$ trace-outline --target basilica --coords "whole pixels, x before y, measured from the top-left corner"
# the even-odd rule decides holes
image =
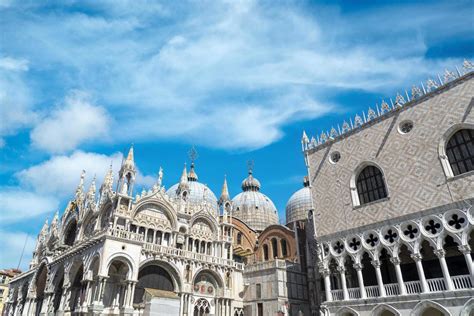
[[[242,316],[306,315],[337,316],[466,316],[474,314],[474,206],[474,73],[472,63],[466,60],[461,68],[413,86],[410,93],[401,94],[345,121],[342,125],[310,138],[304,131],[301,143],[307,174],[303,180],[303,187],[292,195],[286,206],[286,220],[280,221],[277,209],[250,167],[241,185],[242,192],[231,198],[225,177],[219,198],[205,185],[200,182],[194,158],[174,185],[165,190],[161,168],[155,185],[138,193],[133,190],[137,173],[132,146],[117,175],[109,168],[97,192],[95,178],[89,188],[84,188],[85,172],[81,176],[75,193],[62,214],[45,223],[39,234],[29,270],[13,277],[3,315],[117,315]]]

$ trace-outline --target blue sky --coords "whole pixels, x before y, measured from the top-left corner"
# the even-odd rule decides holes
[[[38,232],[46,217],[51,218],[56,210],[62,212],[68,199],[72,197],[82,169],[86,170],[88,184],[95,174],[100,184],[111,160],[116,171],[124,154],[134,142],[136,161],[139,169],[138,190],[153,185],[160,165],[165,169],[164,183],[168,187],[177,182],[190,147],[195,144],[199,152],[196,168],[201,182],[206,183],[218,196],[225,173],[233,196],[240,192],[240,183],[246,175],[246,161],[255,160],[254,174],[262,182],[262,191],[273,199],[283,220],[286,201],[300,186],[305,170],[300,145],[302,130],[315,135],[401,91],[472,58],[474,50],[474,1],[401,1],[397,2],[339,1],[193,1],[189,2],[113,1],[73,1],[51,2],[0,0],[0,238],[4,243],[0,267],[16,267],[25,237],[29,236],[22,267],[26,268]]]

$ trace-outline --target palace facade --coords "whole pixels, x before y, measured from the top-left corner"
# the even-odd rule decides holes
[[[302,142],[309,173],[314,208],[310,213],[312,255],[316,264],[312,273],[318,290],[315,299],[322,315],[364,316],[368,315],[403,316],[474,315],[474,276],[473,259],[474,237],[474,75],[472,64],[466,60],[463,69],[455,72],[446,71],[445,75],[420,86],[413,86],[411,95],[406,92],[406,97],[399,94],[391,105],[384,101],[381,106],[359,115],[342,126],[311,140],[304,134]]]

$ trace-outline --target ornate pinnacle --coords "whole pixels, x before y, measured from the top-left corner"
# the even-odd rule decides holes
[[[84,180],[86,171],[84,170],[82,170],[81,174],[80,181],[76,190],[76,198],[78,198],[83,194],[84,188]]]
[[[133,163],[134,159],[134,152],[133,143],[130,148],[128,153],[127,158],[126,160],[128,161],[132,161]]]
[[[302,144],[306,144],[309,143],[309,139],[305,131],[303,131],[302,139],[301,140]]]
[[[221,204],[225,201],[231,200],[230,199],[229,193],[228,191],[228,187],[227,183],[226,176],[224,176],[224,182],[222,188],[221,197],[220,195],[219,203]]]

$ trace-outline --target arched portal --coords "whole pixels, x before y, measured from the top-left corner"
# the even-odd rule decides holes
[[[134,298],[134,304],[138,304],[143,303],[144,299],[145,290],[148,289],[166,291],[170,292],[174,292],[175,288],[173,278],[169,272],[164,268],[157,264],[151,264],[144,267],[139,271],[138,278],[138,283],[136,284]]]
[[[469,275],[469,270],[466,261],[463,254],[459,250],[458,245],[451,236],[447,235],[445,239],[443,247],[446,253],[446,261],[448,266],[449,272],[451,276],[464,275]]]
[[[129,266],[121,260],[117,259],[112,262],[109,267],[108,276],[104,298],[104,306],[111,308],[121,308],[124,304],[125,282],[129,273]]]
[[[64,268],[61,266],[56,272],[56,273],[53,280],[54,288],[53,307],[53,311],[56,312],[60,309],[61,299],[63,294],[64,276]]]
[[[37,275],[35,282],[36,290],[36,304],[35,315],[40,315],[43,304],[44,298],[44,294],[46,285],[47,275],[47,269],[46,265],[42,264],[40,268]]]
[[[85,295],[85,287],[82,282],[84,274],[84,269],[82,263],[74,272],[76,273],[71,273],[70,278],[72,281],[70,290],[71,292],[71,296],[69,304],[70,309],[73,313],[75,310],[80,308],[84,301]]]

